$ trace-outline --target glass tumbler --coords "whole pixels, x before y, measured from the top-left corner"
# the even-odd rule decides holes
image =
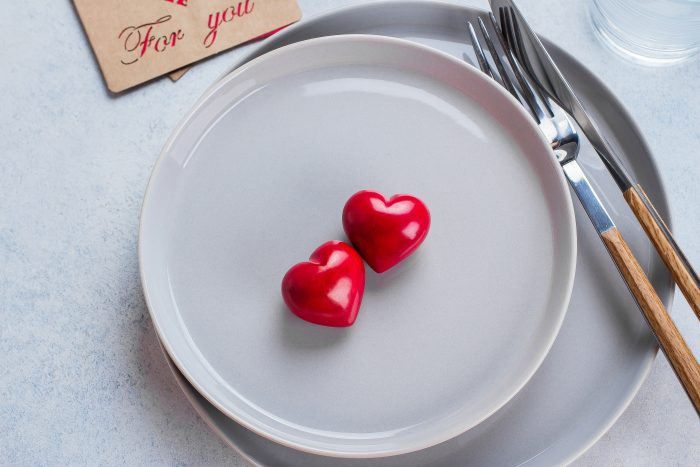
[[[590,12],[594,27],[604,43],[620,54],[639,63],[650,65],[670,65],[686,60],[700,51],[700,0],[592,0]]]

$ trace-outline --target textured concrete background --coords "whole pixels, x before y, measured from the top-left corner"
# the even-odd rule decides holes
[[[245,463],[208,430],[178,389],[162,357],[143,300],[138,277],[136,246],[140,202],[153,164],[167,135],[196,98],[246,48],[233,51],[196,66],[176,85],[165,78],[116,98],[107,93],[70,1],[4,2],[0,21],[0,369],[0,464],[21,465],[102,464],[159,465],[240,465]],[[615,91],[639,123],[656,155],[671,200],[677,238],[695,264],[700,264],[700,169],[699,158],[700,60],[669,69],[647,69],[623,62],[600,45],[592,35],[583,0],[551,2],[519,0],[522,8],[537,30],[574,53]],[[700,424],[664,359],[660,357],[643,389],[616,425],[575,464],[580,465],[688,465],[700,463]],[[678,295],[673,312],[696,352],[700,352],[700,327],[684,301]],[[351,0],[300,0],[305,16],[358,1]]]

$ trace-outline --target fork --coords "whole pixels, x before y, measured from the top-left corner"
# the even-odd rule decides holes
[[[580,146],[578,134],[570,118],[562,108],[532,85],[520,68],[494,16],[489,14],[490,23],[507,60],[507,64],[502,60],[482,18],[478,18],[479,28],[496,70],[492,68],[471,22],[466,22],[480,69],[497,83],[503,86],[531,114],[550,146],[568,181],[578,198],[653,332],[662,350],[665,354],[696,410],[700,416],[700,366],[675,325],[653,287],[577,161]],[[517,88],[512,78],[511,73],[517,83]]]

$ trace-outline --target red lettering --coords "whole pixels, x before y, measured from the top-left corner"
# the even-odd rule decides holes
[[[212,14],[209,15],[208,23],[208,27],[210,31],[207,35],[204,40],[204,44],[207,49],[213,44],[216,39],[218,31],[218,27],[222,21],[221,15],[218,11],[215,16]]]
[[[167,45],[167,40],[164,35],[155,41],[154,50],[157,52],[161,52],[166,49],[165,48]],[[164,44],[161,49],[161,42],[164,38],[165,40],[165,44]]]
[[[179,29],[176,31],[159,35],[155,35],[155,30],[161,25],[170,21],[172,17],[168,15],[163,17],[152,23],[147,23],[137,26],[130,26],[124,29],[119,35],[119,39],[123,40],[122,46],[125,52],[131,56],[121,60],[122,64],[129,65],[134,63],[145,56],[149,49],[153,49],[156,52],[163,52],[169,48],[175,46],[178,40],[184,39],[184,33]]]
[[[179,30],[178,32],[174,32],[170,34],[170,44],[173,48],[176,44],[178,39],[180,39],[179,35],[180,35],[183,33]]]
[[[140,58],[144,56],[153,39],[151,35],[150,35],[153,28],[154,27],[150,26],[147,31],[145,36],[142,42],[142,46],[140,54]]]
[[[232,21],[234,18],[235,14],[233,10],[233,7],[226,9],[222,11],[222,23]],[[230,19],[228,16],[227,18],[227,13],[230,14]]]
[[[237,17],[242,17],[252,12],[255,4],[253,0],[241,0],[235,5],[226,8],[220,12],[212,13],[209,15],[208,22],[209,31],[203,41],[206,48],[212,47],[217,38],[219,28],[222,24],[232,22]]]

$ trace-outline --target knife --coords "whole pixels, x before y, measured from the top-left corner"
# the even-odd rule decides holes
[[[626,169],[607,140],[603,137],[597,125],[578,98],[536,35],[512,0],[489,0],[492,11],[502,30],[506,27],[503,20],[504,15],[510,15],[508,41],[517,59],[540,89],[554,100],[573,117],[602,160],[623,194],[624,198],[672,275],[696,315],[700,320],[700,279],[674,239],[672,233],[655,208],[642,187]]]

